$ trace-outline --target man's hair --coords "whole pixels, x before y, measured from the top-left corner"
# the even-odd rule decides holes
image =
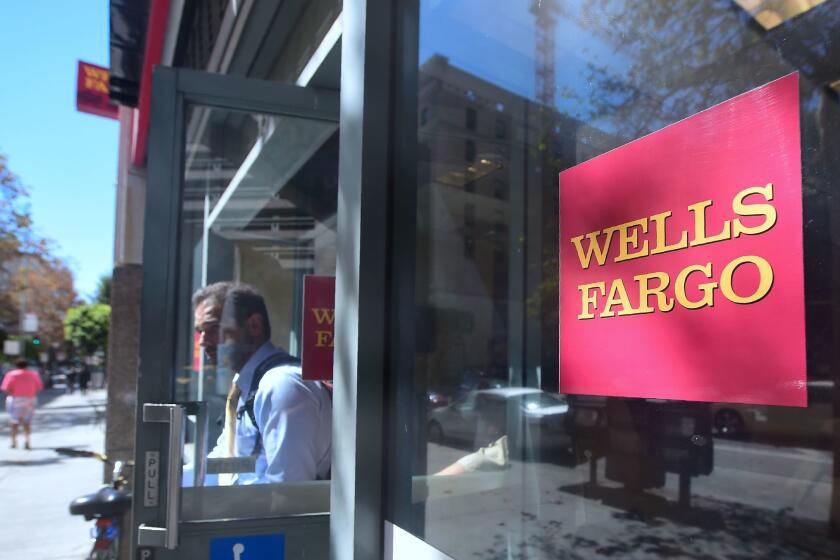
[[[28,361],[25,359],[19,359],[15,361],[15,365],[17,368],[24,369],[29,366],[28,365]]]
[[[231,282],[217,282],[200,289],[192,296],[192,303],[195,308],[200,304],[209,301],[223,311],[226,303],[233,306],[235,320],[238,326],[243,326],[248,317],[256,313],[262,318],[263,328],[263,333],[266,339],[271,339],[271,329],[267,310],[264,299],[260,293],[253,287],[247,284]]]

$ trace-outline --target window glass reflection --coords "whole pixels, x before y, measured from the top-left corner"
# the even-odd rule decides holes
[[[660,557],[839,557],[840,502],[835,499],[835,377],[838,361],[835,221],[840,217],[835,195],[840,148],[838,93],[831,85],[840,79],[840,8],[836,2],[753,2],[730,1],[664,2],[594,0],[498,2],[424,0],[420,4],[416,260],[415,419],[411,471],[396,474],[412,480],[412,503],[394,503],[394,516],[408,529],[455,558]],[[558,394],[559,172],[794,71],[800,72],[807,350],[809,407],[803,408]]]
[[[186,485],[195,485],[192,475],[196,465],[206,461],[205,486],[236,486],[328,480],[330,475],[331,423],[331,386],[302,379],[300,367],[304,275],[335,275],[335,220],[337,197],[338,128],[335,122],[191,106],[187,115],[179,270],[179,306],[178,373],[175,390],[177,401],[199,401],[206,407],[209,459],[198,455],[198,417],[188,431]],[[270,499],[254,501],[250,492],[251,503],[232,511],[234,516],[264,514],[277,505]],[[309,512],[328,509],[328,491],[312,491],[317,503],[305,501],[295,506]],[[206,518],[208,510],[188,496],[192,518]]]

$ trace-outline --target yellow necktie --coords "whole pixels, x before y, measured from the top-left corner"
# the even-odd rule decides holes
[[[226,400],[225,419],[225,425],[224,432],[226,436],[227,450],[226,457],[235,457],[235,450],[237,411],[239,399],[241,395],[241,390],[237,384],[238,374],[234,374],[232,384]],[[235,473],[219,473],[218,481],[220,486],[227,486],[232,485],[234,481]]]
[[[239,399],[241,395],[241,390],[237,383],[239,375],[235,374],[233,378],[231,388],[227,396],[225,416],[225,426],[227,445],[227,456],[232,457],[236,456],[235,452],[236,430],[237,412]]]

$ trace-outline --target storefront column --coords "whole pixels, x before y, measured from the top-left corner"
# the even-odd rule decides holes
[[[110,298],[111,314],[106,369],[107,393],[105,453],[111,460],[130,461],[134,459],[137,380],[139,360],[139,338],[142,282],[143,278],[142,255],[145,209],[145,172],[130,164],[131,124],[134,110],[120,107],[120,133],[114,255]],[[126,516],[120,538],[120,560],[131,558],[133,535],[129,512]],[[111,469],[106,465],[104,469],[104,482],[111,482]],[[130,469],[126,468],[125,473],[130,482],[133,477]]]
[[[348,0],[343,7],[344,28],[342,47],[339,185],[338,193],[335,356],[334,379],[331,509],[331,558],[338,560],[380,558],[382,553],[383,393],[387,331],[386,316],[389,182],[392,45],[392,2],[385,0]]]
[[[110,459],[126,461],[134,459],[134,418],[136,403],[136,391],[139,348],[140,300],[143,273],[141,264],[129,264],[116,267],[113,271],[111,293],[111,325],[109,341],[107,368],[107,387],[108,399],[106,429],[106,453]]]

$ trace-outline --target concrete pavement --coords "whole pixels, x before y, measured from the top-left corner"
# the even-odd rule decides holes
[[[19,434],[18,449],[10,449],[8,416],[3,407],[0,413],[0,528],[0,549],[4,558],[26,558],[35,560],[70,559],[84,559],[91,548],[89,534],[94,523],[69,515],[68,503],[77,496],[95,491],[102,485],[102,464],[93,459],[62,457],[52,450],[56,447],[72,447],[80,449],[102,451],[104,444],[105,390],[90,391],[84,396],[77,392],[69,396],[61,388],[45,390],[39,397],[39,406],[33,423],[32,450],[22,450],[23,438]]]
[[[840,542],[829,536],[828,525],[832,478],[832,457],[829,451],[803,448],[781,448],[750,442],[715,440],[715,467],[711,475],[692,478],[690,509],[678,504],[678,476],[668,473],[664,487],[641,492],[628,489],[605,478],[606,459],[597,461],[598,484],[589,484],[589,465],[566,462],[525,462],[513,459],[507,470],[466,475],[462,481],[429,493],[421,526],[428,542],[453,557],[486,560],[578,558],[632,558],[636,559],[687,558],[777,558],[785,560],[840,557]],[[428,472],[435,472],[470,451],[458,446],[430,444],[427,450]]]

